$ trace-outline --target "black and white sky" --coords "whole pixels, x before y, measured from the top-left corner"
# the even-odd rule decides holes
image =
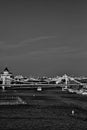
[[[65,73],[69,74],[82,75],[87,75],[87,2],[84,0],[30,0],[3,0],[1,1],[0,2],[0,72],[6,65],[13,73],[17,74],[30,75],[45,75],[50,76],[61,75]]]

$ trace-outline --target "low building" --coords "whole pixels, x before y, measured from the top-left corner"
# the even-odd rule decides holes
[[[17,81],[20,81],[24,79],[25,78],[21,75],[18,75],[13,78]]]

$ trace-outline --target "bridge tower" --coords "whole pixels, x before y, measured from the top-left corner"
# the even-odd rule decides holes
[[[68,83],[69,79],[67,75],[66,74],[62,77],[65,79],[65,89],[69,88],[68,87]]]
[[[9,88],[11,83],[11,79],[12,73],[8,70],[7,66],[1,74],[2,86],[3,91],[5,89],[5,85],[8,85]]]

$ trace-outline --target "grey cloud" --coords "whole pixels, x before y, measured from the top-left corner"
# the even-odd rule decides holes
[[[56,36],[38,36],[38,37],[26,39],[26,40],[20,42],[16,42],[16,44],[12,41],[8,42],[10,41],[7,42],[3,41],[0,42],[1,46],[2,44],[1,48],[15,48],[23,46],[34,43],[35,45],[35,42],[45,40],[56,38],[58,37]]]
[[[37,48],[32,48],[31,46],[31,48],[27,46],[23,47],[22,47],[18,49],[14,48],[16,49],[12,48],[14,49],[9,49],[5,50],[5,49],[2,51],[0,51],[0,54],[4,56],[12,57],[16,57],[14,56],[18,57],[25,56],[29,56],[29,54],[32,58],[32,56],[36,56],[35,57],[39,55],[42,56],[54,56],[54,55],[59,57],[60,55],[60,57],[65,56],[69,57],[70,56],[75,56],[75,55],[79,56],[80,54],[83,55],[84,55],[84,51],[86,52],[86,50],[82,50],[80,48],[76,49],[78,48],[74,48],[66,46],[53,47],[52,49],[52,47],[46,48],[39,48],[35,49]]]
[[[56,38],[58,37],[56,36],[39,36],[41,37],[32,38],[28,39],[18,43],[19,44],[10,44],[3,41],[0,42],[0,55],[5,57],[6,56],[12,57],[16,56],[27,55],[35,56],[36,55],[49,55],[53,56],[51,55],[65,56],[69,57],[73,56],[73,57],[77,56],[77,58],[80,54],[82,56],[85,55],[85,57],[87,53],[86,52],[86,48],[83,47],[83,48],[76,46],[72,44],[72,47],[71,44],[67,43],[63,43],[63,41],[61,44],[61,40],[59,43]],[[50,40],[48,43],[47,40]],[[53,41],[56,40],[56,42]]]
[[[42,40],[53,39],[51,38],[56,38],[58,36],[39,36],[41,37],[32,38],[27,40],[23,40],[25,41],[20,42],[20,45],[24,45],[30,43]]]

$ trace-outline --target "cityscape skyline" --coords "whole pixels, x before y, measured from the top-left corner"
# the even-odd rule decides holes
[[[8,1],[4,0],[0,2],[0,59],[0,71],[2,71],[6,65],[15,74],[19,73],[27,76],[32,75],[39,75],[43,76],[45,73],[48,77],[49,76],[61,75],[65,73],[75,75],[87,75],[87,20],[87,2],[75,0],[75,1],[64,0],[58,1],[54,0],[50,1],[49,0],[45,1],[36,0],[38,1],[17,0],[13,1],[9,0]]]

